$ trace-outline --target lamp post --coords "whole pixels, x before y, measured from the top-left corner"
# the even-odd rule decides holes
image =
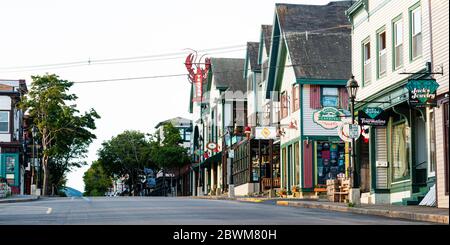
[[[356,164],[355,157],[355,138],[352,138],[351,145],[351,158],[349,176],[350,174],[350,189],[351,193],[349,193],[351,202],[354,203],[359,203],[359,190],[356,173],[355,162]],[[346,86],[348,94],[350,99],[351,105],[351,123],[350,127],[352,127],[355,123],[354,110],[354,106],[357,93],[359,86],[357,81],[355,80],[353,74],[352,76],[348,81]]]

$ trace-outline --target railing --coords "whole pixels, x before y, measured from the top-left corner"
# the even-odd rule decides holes
[[[270,189],[271,187],[275,188],[279,188],[280,186],[280,179],[278,176],[277,178],[273,178],[273,186],[271,185],[272,181],[272,178],[262,178],[262,186],[264,190],[266,189]]]

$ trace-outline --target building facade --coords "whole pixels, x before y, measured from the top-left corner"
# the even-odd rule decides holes
[[[359,84],[360,88],[358,92],[356,108],[359,113],[374,110],[384,114],[385,123],[381,125],[371,125],[370,130],[370,139],[368,145],[360,141],[358,152],[359,157],[358,162],[360,166],[368,166],[370,175],[368,188],[370,192],[366,190],[361,201],[367,203],[391,203],[409,205],[418,204],[436,183],[437,166],[436,147],[442,145],[437,145],[434,131],[436,122],[435,109],[434,105],[420,106],[412,102],[412,91],[418,91],[426,80],[434,90],[436,85],[433,81],[432,60],[431,16],[430,1],[423,0],[415,1],[402,0],[390,1],[372,0],[374,1],[357,1],[347,12],[352,24],[352,72]],[[444,114],[439,112],[439,117]]]
[[[296,188],[301,196],[310,196],[317,185],[324,185],[327,179],[334,179],[340,174],[345,174],[346,165],[345,160],[345,143],[339,138],[337,129],[348,114],[347,110],[348,98],[345,86],[347,79],[351,76],[350,66],[351,48],[349,23],[345,13],[352,2],[346,1],[332,2],[326,5],[310,5],[276,4],[270,55],[267,91],[272,91],[272,95],[279,93],[279,99],[274,96],[270,99],[280,101],[279,109],[281,148],[281,186],[289,194]]]
[[[0,80],[0,153],[1,157],[0,164],[0,177],[5,179],[11,189],[12,194],[25,194],[25,173],[29,166],[27,166],[24,151],[24,146],[23,141],[24,137],[23,132],[23,112],[18,106],[18,104],[27,90],[26,84],[24,80],[16,80],[12,81],[8,80]]]
[[[448,12],[449,6],[449,1],[430,1],[430,5],[431,47],[432,52],[431,61],[433,71],[442,72],[442,74],[436,74],[434,77],[439,85],[437,92],[437,107],[427,111],[430,116],[430,131],[431,137],[436,137],[436,141],[430,141],[430,158],[436,157],[436,175],[437,207],[442,208],[449,208],[449,178],[448,174],[449,168],[449,143],[448,139],[449,135],[449,62],[449,16]]]

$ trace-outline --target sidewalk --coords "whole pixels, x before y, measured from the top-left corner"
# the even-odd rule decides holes
[[[25,202],[34,201],[39,199],[39,196],[25,195],[16,195],[6,198],[0,198],[0,204],[4,203],[8,203]]]
[[[363,204],[353,207],[348,207],[346,203],[336,203],[323,200],[315,201],[297,200],[293,201],[281,200],[276,203],[277,205],[297,207],[308,208],[314,208],[335,211],[369,215],[374,215],[394,218],[398,218],[419,221],[431,222],[445,224],[449,224],[449,209],[435,208],[436,207],[417,206],[385,205],[375,205]]]
[[[330,202],[326,200],[296,199],[295,198],[289,199],[281,198],[277,197],[273,198],[255,197],[242,197],[230,198],[227,196],[196,196],[192,198],[216,200],[230,200],[246,202],[253,202],[276,201],[276,205],[306,208],[312,208],[328,210],[341,212],[345,212],[368,215],[384,216],[385,217],[405,219],[409,220],[430,222],[444,224],[449,224],[449,209],[445,209],[432,207],[420,206],[383,205],[376,205],[362,204],[354,207],[350,207],[345,203],[340,203]]]

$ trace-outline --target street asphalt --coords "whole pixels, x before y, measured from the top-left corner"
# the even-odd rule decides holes
[[[0,224],[29,225],[82,225],[86,224],[101,225],[113,225],[117,224],[124,225],[130,224],[137,225],[407,225],[430,224],[430,223],[409,221],[375,216],[346,213],[315,209],[278,206],[268,203],[252,203],[227,200],[210,200],[190,198],[156,197],[96,197],[90,198],[71,197],[67,198],[42,198],[38,201],[18,203],[0,203]]]

